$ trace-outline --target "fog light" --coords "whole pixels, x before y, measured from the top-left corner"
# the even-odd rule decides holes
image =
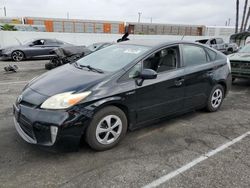
[[[58,128],[59,127],[53,126],[50,127],[51,137],[51,141],[53,145],[55,141],[57,136]]]

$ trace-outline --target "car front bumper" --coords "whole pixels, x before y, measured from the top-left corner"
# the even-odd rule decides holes
[[[10,60],[11,59],[11,55],[9,54],[0,54],[0,60]]]
[[[15,127],[19,135],[28,143],[43,146],[54,148],[60,148],[70,150],[74,150],[78,148],[81,138],[83,134],[89,118],[85,116],[82,112],[62,111],[52,111],[37,109],[29,107],[19,104],[18,107],[15,103],[13,106],[14,121]]]

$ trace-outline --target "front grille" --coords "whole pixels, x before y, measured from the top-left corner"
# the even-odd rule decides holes
[[[34,137],[32,125],[26,117],[22,115],[20,115],[19,120],[19,124],[22,130],[30,137],[34,139]]]
[[[232,68],[237,68],[246,69],[250,69],[250,62],[240,61],[231,61],[231,64]]]

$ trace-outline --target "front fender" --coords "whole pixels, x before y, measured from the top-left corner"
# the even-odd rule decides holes
[[[108,105],[113,103],[113,104],[115,103],[122,104],[122,102],[124,99],[120,96],[112,96],[114,97],[110,97],[103,99],[100,100],[95,102],[96,103],[93,103],[90,105],[86,107],[85,108],[94,112],[94,113],[99,110],[99,109],[105,105]]]

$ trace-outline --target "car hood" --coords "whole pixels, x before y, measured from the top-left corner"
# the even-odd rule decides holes
[[[23,45],[15,45],[11,46],[7,46],[0,49],[2,51],[7,51],[17,49],[19,49],[25,46]]]
[[[250,61],[250,53],[237,53],[229,55],[229,59],[233,61]]]
[[[89,70],[84,68],[82,69],[76,68],[74,65],[70,64],[66,64],[66,65],[59,67],[44,74],[33,80],[29,83],[28,87],[33,90],[40,94],[45,95],[49,97],[60,93],[72,91],[77,92],[82,91],[86,91],[88,90],[96,84],[103,80],[108,75],[104,73],[103,74],[90,71]]]

